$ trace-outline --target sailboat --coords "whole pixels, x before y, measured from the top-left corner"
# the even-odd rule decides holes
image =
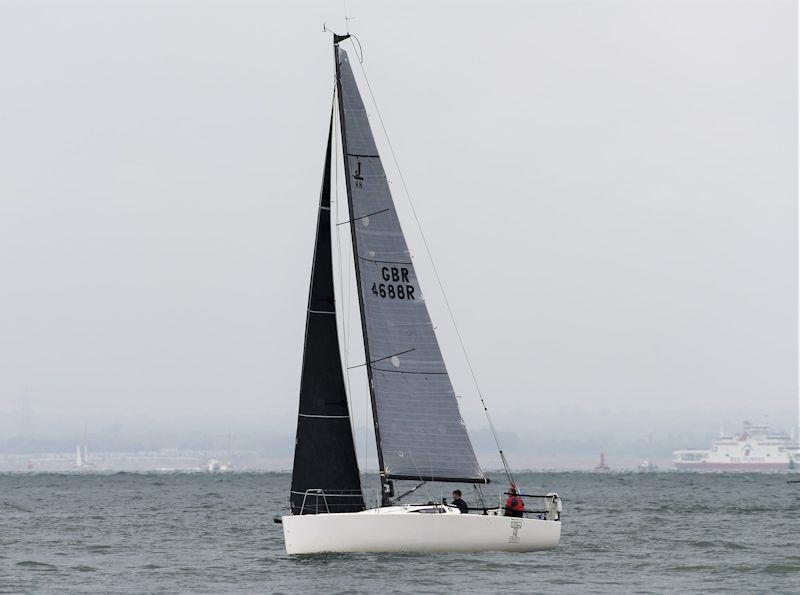
[[[76,455],[74,467],[77,469],[86,470],[94,469],[95,465],[89,459],[88,447],[87,430],[85,426],[84,431],[83,444],[81,450],[81,444],[76,445]]]
[[[89,460],[88,447],[84,440],[83,448],[82,450],[80,444],[76,445],[76,456],[74,465],[75,469],[86,470],[94,469],[95,465]]]
[[[556,493],[526,499],[542,498],[542,509],[520,511],[518,516],[507,516],[503,506],[482,506],[472,514],[433,500],[418,504],[402,504],[400,500],[426,482],[452,482],[484,486],[489,483],[477,460],[456,399],[398,217],[381,160],[347,53],[339,44],[351,36],[334,34],[335,95],[347,192],[349,219],[370,397],[378,455],[381,489],[377,507],[368,508],[362,491],[340,354],[332,258],[331,206],[332,146],[335,141],[335,110],[331,112],[308,300],[295,453],[289,501],[291,512],[275,519],[282,524],[286,549],[289,554],[334,552],[536,551],[554,548],[560,540],[562,503]],[[395,498],[395,481],[413,481],[418,485]]]

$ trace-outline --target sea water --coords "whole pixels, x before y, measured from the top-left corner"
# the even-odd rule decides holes
[[[561,545],[554,551],[524,554],[503,553],[449,554],[336,554],[289,557],[284,552],[281,525],[273,523],[273,515],[285,512],[290,475],[275,473],[177,474],[0,474],[0,592],[304,592],[308,593],[597,592],[800,592],[800,483],[787,483],[792,476],[781,474],[697,474],[691,473],[601,474],[577,473],[520,473],[516,481],[531,494],[557,490],[565,501]],[[502,476],[486,490],[497,499]],[[441,495],[419,491],[418,500]],[[473,489],[460,485],[469,499]]]

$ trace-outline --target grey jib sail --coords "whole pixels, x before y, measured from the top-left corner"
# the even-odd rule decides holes
[[[339,49],[339,96],[352,231],[355,238],[354,244],[371,387],[377,418],[376,431],[385,474],[388,478],[480,482],[486,481],[474,454],[440,350],[390,192],[387,180],[347,55]]]
[[[292,513],[311,514],[329,512],[353,512],[365,509],[361,488],[340,356],[335,309],[331,245],[330,210],[330,183],[332,122],[331,120],[326,156],[310,285],[302,370],[296,443],[290,498]],[[308,490],[324,490],[324,496],[313,492]]]

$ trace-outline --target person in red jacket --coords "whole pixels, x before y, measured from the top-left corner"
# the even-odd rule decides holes
[[[522,498],[518,495],[514,486],[511,486],[508,491],[509,496],[505,504],[505,516],[518,517],[523,517],[524,505]]]

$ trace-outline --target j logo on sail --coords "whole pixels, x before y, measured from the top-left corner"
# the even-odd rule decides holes
[[[363,187],[363,177],[361,174],[361,163],[359,159],[357,163],[357,169],[355,173],[354,171],[353,177],[355,181],[354,184],[355,186],[360,188]]]

